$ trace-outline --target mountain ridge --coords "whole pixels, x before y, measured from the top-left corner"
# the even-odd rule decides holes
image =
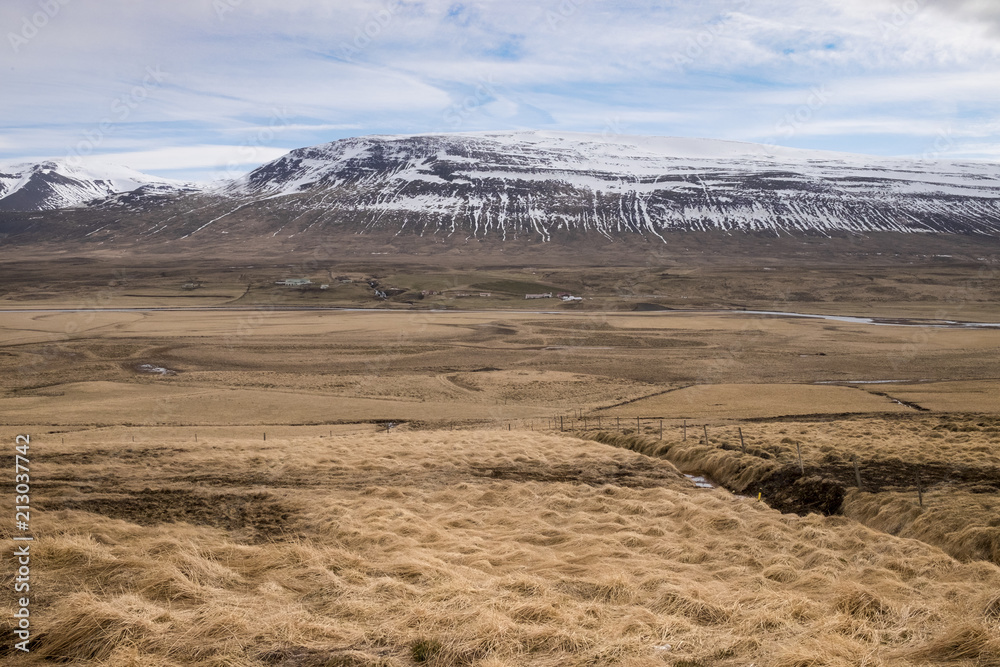
[[[53,237],[82,237],[101,242],[195,241],[228,244],[253,238],[276,244],[295,238],[296,243],[342,234],[374,234],[399,238],[528,240],[546,242],[569,236],[611,240],[635,234],[662,243],[667,233],[709,231],[829,236],[879,233],[1000,235],[1000,164],[962,160],[919,160],[806,150],[720,140],[525,131],[365,136],[296,149],[234,180],[193,189],[147,186],[105,197],[81,207],[73,225],[52,232]],[[44,223],[5,229],[9,237],[30,227],[34,235],[45,235]]]
[[[590,135],[532,131],[502,133],[431,134],[363,137],[297,149],[229,184],[223,192],[232,197],[283,198],[295,210],[368,211],[364,226],[392,225],[433,233],[466,229],[473,234],[531,231],[548,241],[554,229],[588,229],[606,235],[626,231],[653,234],[669,229],[705,230],[710,228],[786,232],[807,231],[1000,233],[1000,165],[986,162],[910,160],[804,150],[718,140]]]
[[[45,160],[40,162],[12,163],[0,164],[0,211],[40,211],[72,207],[96,200],[101,200],[125,192],[131,192],[143,188],[156,193],[177,192],[193,189],[193,184],[152,176],[121,165],[92,162],[76,164],[58,160]]]

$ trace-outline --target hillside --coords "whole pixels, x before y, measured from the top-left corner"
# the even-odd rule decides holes
[[[1000,165],[987,162],[892,159],[721,141],[523,131],[508,132],[361,137],[295,150],[237,179],[190,191],[148,187],[94,201],[85,207],[30,216],[23,213],[0,214],[0,231],[10,243],[67,242],[143,247],[182,242],[182,247],[295,246],[312,248],[326,239],[370,235],[377,245],[396,238],[406,245],[429,243],[453,245],[476,241],[534,244],[583,240],[592,247],[636,239],[663,245],[676,232],[748,233],[767,236],[823,237],[877,234],[939,234],[996,237],[1000,231]]]
[[[0,211],[28,212],[67,208],[98,200],[103,201],[110,196],[120,193],[141,191],[147,197],[193,191],[192,185],[152,176],[118,165],[90,163],[82,164],[72,164],[56,161],[45,161],[33,164],[0,165]]]
[[[986,562],[959,563],[933,547],[872,531],[848,519],[781,514],[760,501],[696,487],[667,462],[557,434],[485,431],[352,432],[255,438],[200,434],[198,445],[188,429],[111,429],[37,438],[49,458],[38,494],[37,549],[32,545],[32,619],[39,638],[20,664],[193,665],[402,667],[417,664],[504,666],[550,665],[705,666],[994,665],[1000,657],[1000,569]]]

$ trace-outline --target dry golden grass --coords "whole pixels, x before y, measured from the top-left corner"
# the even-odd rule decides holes
[[[164,377],[143,376],[128,368],[120,381],[67,382],[16,393],[3,400],[5,420],[9,423],[34,423],[44,414],[48,423],[60,425],[112,424],[299,424],[390,420],[452,422],[469,420],[482,422],[514,418],[534,418],[611,400],[626,400],[650,392],[649,385],[599,376],[532,370],[429,374],[356,375],[350,376],[317,373],[305,377],[288,374],[197,371]]]
[[[156,425],[163,424],[222,425],[227,424],[286,424],[333,423],[344,421],[422,420],[432,418],[439,421],[488,420],[501,419],[509,411],[493,402],[470,400],[426,400],[399,396],[376,398],[345,397],[336,393],[295,390],[222,388],[212,383],[127,383],[97,381],[61,385],[58,389],[45,389],[5,400],[5,417],[15,423],[33,423],[43,414],[52,415],[46,423],[59,425],[118,424]],[[530,416],[545,414],[552,409],[529,407],[520,408],[519,415]]]
[[[960,564],[933,547],[873,531],[845,518],[783,515],[753,500],[693,488],[670,464],[620,449],[556,434],[441,431],[261,440],[218,437],[178,446],[171,431],[163,442],[95,447],[84,433],[67,433],[65,446],[47,435],[34,441],[40,503],[33,557],[34,626],[40,633],[32,654],[18,663],[116,666],[262,665],[607,665],[988,665],[1000,662],[1000,568],[984,563]],[[129,429],[105,430],[106,442],[126,441]]]
[[[662,441],[648,432],[642,436],[614,434],[592,434],[601,441],[667,459],[685,471],[702,473],[732,489],[755,496],[759,491],[768,502],[789,511],[811,510],[842,513],[875,529],[928,542],[963,560],[985,559],[1000,564],[1000,432],[1000,419],[979,415],[949,415],[943,416],[857,417],[839,420],[758,422],[741,424],[747,451],[743,454],[736,425],[708,428],[709,442],[706,446],[702,429],[692,424],[686,441],[672,424]],[[856,460],[863,490],[858,492],[854,465]],[[921,507],[918,483],[924,496]]]
[[[990,415],[905,413],[891,416],[867,415],[823,416],[793,419],[727,420],[686,420],[686,440],[681,420],[645,419],[641,421],[643,444],[650,451],[677,448],[677,453],[695,450],[730,455],[741,446],[740,429],[743,434],[743,441],[752,455],[782,465],[797,464],[800,453],[805,466],[846,465],[855,457],[861,462],[863,473],[865,461],[883,467],[912,464],[986,468],[1000,467],[1000,418]],[[636,435],[635,419],[611,417],[601,421],[604,430],[613,434]],[[587,422],[589,434],[598,431],[596,417]],[[572,420],[573,429],[581,430],[583,419]],[[662,440],[658,438],[660,421],[664,423]],[[705,449],[704,434],[707,429],[710,445]],[[565,423],[568,431],[571,422],[568,417]]]
[[[1000,413],[1000,392],[995,381],[964,381],[962,382],[934,382],[915,384],[902,384],[891,387],[888,391],[904,400],[914,402],[930,410],[941,411]]]
[[[939,545],[963,561],[996,557],[996,493],[972,489],[1000,465],[996,418],[927,415],[893,402],[897,390],[933,393],[932,405],[956,405],[977,391],[984,407],[997,376],[996,331],[929,330],[717,314],[292,313],[260,312],[5,314],[0,325],[0,405],[3,423],[36,435],[35,594],[36,651],[21,664],[173,666],[518,665],[987,665],[1000,664],[1000,572],[988,562],[958,562],[930,545],[886,535],[885,530]],[[782,515],[753,499],[695,489],[667,462],[568,436],[524,431],[558,414],[648,415],[671,410],[664,442],[653,441],[648,423],[642,448],[751,493],[756,482],[773,476],[764,499],[799,501],[830,479],[851,486],[853,455],[872,489],[848,490],[844,509],[879,532],[844,517]],[[846,388],[813,382],[918,378],[963,377],[980,383]],[[897,411],[896,415],[817,421],[733,421],[740,417]],[[419,431],[439,425],[512,422],[522,431]],[[681,443],[679,419],[712,419],[707,445],[696,422]],[[925,507],[920,512],[910,474],[925,470]],[[136,371],[144,362],[167,366],[179,374],[156,378]],[[378,420],[414,420],[388,433],[374,433]],[[808,475],[798,480],[796,446],[800,446]],[[737,425],[742,425],[749,454],[738,453]]]
[[[913,410],[884,396],[876,396],[856,388],[826,385],[780,384],[712,384],[686,387],[594,413],[614,417],[667,417],[675,419],[682,417],[704,419],[739,419],[823,413],[834,414],[861,413],[909,412]]]
[[[676,407],[680,416],[704,409],[707,415],[737,417],[749,407],[764,405],[772,416],[787,402],[794,411],[836,413],[838,409],[895,410],[901,407],[889,400],[840,386],[795,387],[815,382],[960,377],[994,386],[1000,372],[994,360],[999,330],[918,329],[739,315],[675,313],[639,314],[567,314],[559,318],[543,313],[316,312],[231,312],[63,313],[6,313],[0,321],[1,367],[0,386],[8,391],[83,381],[135,381],[134,367],[143,363],[163,364],[197,380],[232,389],[271,385],[309,391],[338,379],[364,388],[363,396],[372,396],[372,385],[396,384],[395,395],[434,399],[443,387],[432,384],[439,375],[463,377],[482,369],[497,369],[491,380],[482,379],[484,394],[527,402],[560,402],[567,386],[554,375],[548,392],[518,381],[517,373],[542,371],[615,384],[614,390],[565,398],[578,401],[576,408],[591,409],[687,385],[771,385],[771,394],[752,401],[741,388],[681,391],[692,400]],[[915,390],[949,392],[948,385],[921,385]],[[897,385],[867,385],[866,390],[891,392]]]
[[[1000,563],[1000,490],[995,487],[952,488],[941,486],[923,493],[923,505],[919,504],[914,492],[884,492],[876,494],[852,491],[845,498],[843,510],[845,515],[858,520],[873,528],[903,537],[918,539],[929,543],[943,546],[954,557],[967,561],[978,559]]]
[[[1000,418],[984,415],[929,415],[917,413],[895,417],[861,416],[834,419],[760,421],[741,424],[745,442],[749,445],[764,449],[781,463],[796,463],[799,451],[806,464],[846,463],[854,456],[863,461],[879,461],[950,465],[1000,467]],[[738,424],[726,424],[720,427],[709,426],[709,439],[716,445],[739,446]],[[689,438],[698,441],[702,438],[701,427],[693,424],[688,428]],[[674,440],[679,437],[678,428],[673,423],[669,433]]]

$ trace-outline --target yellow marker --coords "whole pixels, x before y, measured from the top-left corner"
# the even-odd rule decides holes
[[[758,501],[762,500],[761,499],[761,496],[762,492],[759,492],[758,495]]]

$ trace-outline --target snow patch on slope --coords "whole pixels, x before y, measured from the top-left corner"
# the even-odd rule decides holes
[[[38,163],[0,164],[0,208],[6,202],[12,210],[42,210],[75,206],[95,199],[107,197],[113,194],[133,191],[142,187],[147,187],[170,191],[194,187],[193,184],[148,175],[125,166],[89,161],[77,165],[59,161],[45,161]]]

